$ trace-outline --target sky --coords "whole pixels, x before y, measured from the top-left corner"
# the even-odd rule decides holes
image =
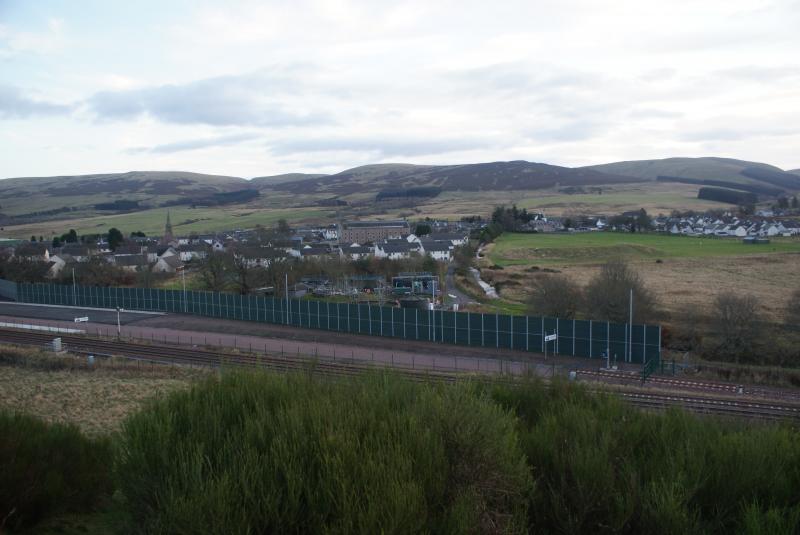
[[[108,0],[20,1],[0,0],[0,178],[156,170],[179,170],[248,177],[294,172],[331,173],[364,164],[394,162],[449,164],[507,160],[528,160],[570,166],[675,156],[719,156],[766,162],[788,170],[800,167],[800,0],[658,0],[398,1],[300,0],[289,2],[116,1]]]

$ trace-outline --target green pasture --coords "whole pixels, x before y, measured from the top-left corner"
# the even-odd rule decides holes
[[[280,219],[285,219],[290,222],[324,219],[329,215],[328,211],[315,209],[293,208],[269,209],[236,207],[232,208],[219,207],[197,208],[180,206],[168,208],[159,208],[131,213],[56,221],[5,227],[3,235],[13,237],[28,238],[32,235],[49,237],[62,234],[72,227],[80,234],[106,233],[112,226],[119,229],[126,235],[133,231],[142,231],[149,235],[162,235],[164,228],[168,210],[175,234],[184,235],[194,232],[200,233],[238,228],[252,228],[259,224],[267,227],[272,226]]]
[[[497,239],[488,256],[493,263],[501,266],[522,265],[600,263],[619,258],[635,261],[675,258],[697,258],[772,253],[800,253],[800,240],[789,238],[773,238],[770,244],[760,245],[747,245],[737,238],[693,237],[652,234],[605,232],[586,232],[569,234],[539,234],[505,233]]]

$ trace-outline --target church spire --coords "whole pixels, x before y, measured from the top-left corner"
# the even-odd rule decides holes
[[[165,228],[164,235],[162,241],[165,245],[170,242],[174,239],[172,226],[170,218],[170,214],[168,210],[167,215]]]

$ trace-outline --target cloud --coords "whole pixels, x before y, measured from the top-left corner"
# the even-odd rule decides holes
[[[484,148],[489,148],[492,144],[486,141],[456,138],[450,139],[429,139],[421,136],[419,139],[344,138],[330,138],[302,139],[277,142],[269,145],[270,152],[275,155],[282,155],[325,152],[357,152],[370,153],[379,158],[424,156]]]
[[[307,104],[293,97],[292,92],[300,90],[292,79],[282,75],[273,76],[265,71],[253,74],[235,75],[210,78],[187,83],[123,91],[105,91],[94,94],[85,104],[99,119],[114,120],[132,119],[145,114],[163,122],[179,124],[206,124],[216,126],[249,126],[272,127],[330,124],[334,120],[328,113],[309,109]]]
[[[181,141],[157,145],[149,147],[134,147],[126,150],[127,153],[132,154],[150,153],[155,154],[170,154],[180,152],[213,147],[234,145],[260,137],[260,134],[250,133],[242,133],[238,134],[232,134],[207,138],[201,138]]]
[[[745,65],[727,69],[716,71],[716,74],[722,77],[738,80],[763,82],[764,83],[773,83],[794,78],[800,78],[800,67],[791,65],[781,66],[783,67],[771,66]]]
[[[540,142],[568,142],[585,140],[590,139],[605,129],[610,128],[610,123],[590,120],[583,121],[569,121],[557,126],[532,129],[528,134],[529,137]]]
[[[46,21],[45,28],[40,27],[33,30],[20,30],[0,23],[0,58],[11,58],[23,54],[48,55],[61,50],[65,44],[63,33],[63,19],[52,18]]]
[[[12,86],[0,85],[0,118],[5,119],[16,119],[27,118],[33,116],[43,116],[64,115],[70,113],[73,109],[72,105],[59,104],[31,98],[27,96],[18,88]]]

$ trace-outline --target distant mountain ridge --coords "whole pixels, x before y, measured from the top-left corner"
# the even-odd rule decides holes
[[[251,186],[259,187],[282,183],[287,182],[291,182],[308,179],[320,178],[329,175],[325,174],[295,173],[287,173],[278,175],[264,176],[251,178],[249,182]]]
[[[383,164],[358,167],[332,175],[312,179],[276,184],[272,189],[298,194],[311,192],[341,195],[347,195],[364,191],[390,188],[439,187],[444,191],[536,190],[559,186],[576,186],[627,183],[639,181],[634,177],[625,176],[581,168],[577,169],[527,161],[511,161],[456,165],[431,165]]]
[[[251,190],[280,194],[325,196],[329,201],[348,196],[370,197],[389,190],[401,195],[404,190],[417,191],[421,188],[438,188],[443,192],[536,190],[557,187],[598,186],[660,180],[709,185],[773,195],[800,191],[800,169],[788,172],[769,164],[715,157],[628,161],[574,168],[519,160],[455,165],[420,165],[396,163],[364,165],[333,174],[292,173],[247,179],[239,177],[175,171],[149,171],[67,176],[0,179],[0,219],[52,217],[59,213],[87,211],[102,203],[124,204],[146,208],[208,198],[230,193]]]
[[[647,180],[656,180],[660,176],[667,176],[700,180],[726,181],[735,183],[776,186],[782,188],[792,190],[800,189],[800,182],[794,174],[768,164],[727,158],[711,157],[703,157],[693,158],[678,157],[665,159],[626,161],[590,166],[586,168],[603,172],[635,177]]]

